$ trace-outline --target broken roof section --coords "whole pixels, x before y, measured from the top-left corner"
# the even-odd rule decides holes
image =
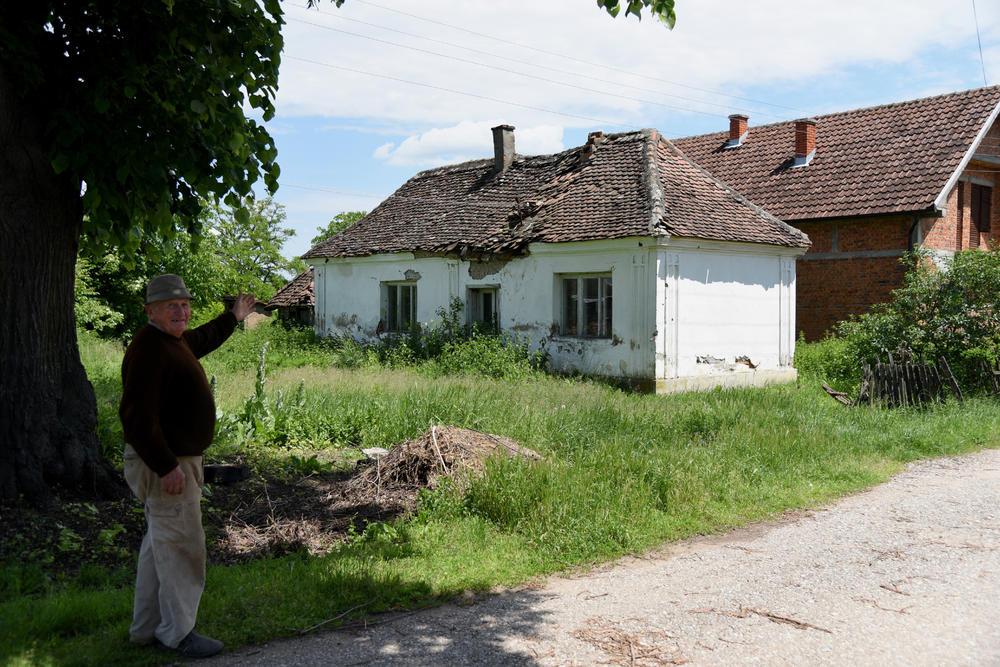
[[[314,306],[313,268],[312,267],[302,272],[278,291],[268,303],[268,309],[298,306]]]
[[[996,116],[1000,99],[1000,85],[815,117],[815,156],[805,167],[795,168],[796,121],[749,127],[746,137],[737,148],[726,148],[729,131],[674,140],[675,145],[698,164],[777,217],[787,221],[929,211]]]
[[[587,144],[557,154],[540,156],[517,156],[507,170],[497,171],[491,158],[419,172],[354,226],[311,249],[304,258],[346,257],[399,252],[454,253],[464,255],[516,254],[526,251],[528,244],[671,235],[712,240],[760,243],[792,247],[808,247],[806,235],[780,221],[696,165],[654,129],[618,134],[592,133]]]

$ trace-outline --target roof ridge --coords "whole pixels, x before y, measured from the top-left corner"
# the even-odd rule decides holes
[[[660,140],[665,140],[656,129],[642,129],[641,133],[645,142],[643,157],[644,161],[642,173],[649,206],[649,218],[648,227],[651,235],[656,236],[663,227],[663,217],[665,213],[665,202],[661,182],[659,165],[657,157],[657,146]]]
[[[951,98],[989,91],[1000,92],[1000,84],[974,88],[918,98],[864,107],[858,107],[851,109],[804,117],[812,118],[818,121],[827,118],[880,110],[947,98]],[[728,135],[728,130],[717,131],[675,138],[671,141],[679,142],[717,135]],[[771,123],[749,126],[754,129],[770,128],[794,123],[798,119],[791,119]],[[1000,95],[995,102],[1000,103]]]
[[[493,163],[493,157],[475,159],[433,167],[419,171],[412,176],[407,181],[424,176],[441,174],[473,169]],[[553,153],[537,154],[530,155],[515,153],[514,160],[539,162],[543,163],[558,160],[580,150],[586,145],[586,141],[582,144],[573,146]],[[607,140],[619,139],[633,135],[637,137],[643,136],[650,131],[656,132],[655,128],[646,128],[639,130],[634,130],[604,134]]]

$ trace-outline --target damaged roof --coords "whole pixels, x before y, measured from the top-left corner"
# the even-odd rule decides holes
[[[702,169],[656,131],[648,130],[598,136],[583,146],[552,155],[516,156],[510,168],[496,172],[493,159],[478,160],[419,172],[356,224],[311,249],[304,258],[344,257],[403,252],[498,254],[524,252],[532,242],[554,243],[645,236],[674,235],[701,239],[758,243],[792,247],[808,247],[807,235],[790,227]]]
[[[1000,102],[1000,85],[815,117],[816,155],[806,167],[792,168],[795,150],[795,121],[750,127],[746,138],[738,148],[725,149],[728,131],[674,140],[674,144],[694,161],[774,215],[786,221],[925,211],[930,209],[993,116]]]
[[[302,272],[278,291],[268,303],[268,308],[275,308],[299,306],[314,306],[313,268],[312,267]]]

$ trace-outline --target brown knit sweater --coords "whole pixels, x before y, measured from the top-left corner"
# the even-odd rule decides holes
[[[232,312],[226,312],[207,323],[185,333],[177,339],[150,324],[139,330],[126,350],[122,365],[123,392],[119,412],[126,442],[131,445],[150,468],[162,477],[175,468],[178,456],[201,455],[213,440],[215,423],[215,406],[206,374],[197,359],[218,348],[234,331],[237,321]]]

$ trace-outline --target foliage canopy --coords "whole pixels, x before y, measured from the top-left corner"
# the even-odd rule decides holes
[[[277,0],[157,0],[145,2],[50,0],[46,2],[8,3],[0,15],[0,58],[14,87],[35,107],[46,111],[43,139],[55,174],[71,174],[81,185],[86,237],[93,243],[119,246],[129,253],[139,247],[138,229],[166,236],[179,221],[190,234],[200,233],[202,203],[209,197],[225,197],[228,204],[237,208],[261,175],[269,191],[276,191],[279,172],[275,144],[262,125],[244,113],[249,106],[265,121],[271,118],[283,43],[281,9]]]
[[[312,247],[334,236],[361,219],[368,213],[365,211],[346,211],[336,214],[329,222],[326,226],[317,227],[317,235],[310,242]]]
[[[206,203],[199,220],[205,234],[197,238],[185,231],[166,236],[145,234],[141,237],[137,254],[127,260],[120,249],[112,249],[82,255],[77,264],[76,312],[78,325],[95,331],[103,336],[121,338],[128,336],[146,321],[143,306],[144,287],[153,276],[163,273],[176,273],[183,276],[193,296],[193,307],[207,312],[198,315],[197,319],[219,312],[222,295],[250,293],[263,300],[269,299],[299,267],[296,262],[285,259],[281,252],[283,243],[294,234],[294,230],[282,226],[285,220],[284,208],[269,198],[242,203],[247,216],[238,217],[233,209]]]

